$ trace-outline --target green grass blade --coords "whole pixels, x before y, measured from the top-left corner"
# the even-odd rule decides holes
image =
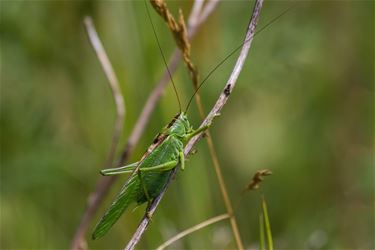
[[[269,250],[273,250],[273,243],[271,229],[268,214],[266,202],[264,198],[264,196],[262,196],[262,211],[264,219],[265,228],[266,232],[266,236]]]
[[[259,232],[260,242],[259,240],[260,244],[260,250],[265,250],[265,244],[264,223],[263,215],[261,212],[259,215]]]

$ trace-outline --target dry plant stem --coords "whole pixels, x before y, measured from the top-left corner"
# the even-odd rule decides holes
[[[252,41],[262,5],[263,0],[257,0],[254,7],[252,16],[247,32],[245,39],[246,42],[244,43],[239,56],[230,77],[225,86],[215,105],[201,125],[201,127],[205,126],[211,123],[215,117],[219,115],[236,83],[239,75],[242,69],[250,47]],[[135,246],[139,241],[146,229],[150,222],[150,218],[151,218],[170,184],[172,180],[175,176],[179,168],[180,167],[176,167],[172,172],[166,184],[161,192],[152,202],[147,212],[147,216],[145,215],[139,225],[131,240],[130,240],[125,248],[127,250],[134,249]],[[201,134],[192,138],[186,146],[184,150],[185,157],[189,154],[193,147],[201,138],[203,134]]]
[[[221,193],[227,212],[230,216],[230,220],[231,226],[237,247],[237,249],[242,250],[244,249],[237,223],[234,213],[233,207],[230,200],[225,183],[224,178],[222,174],[220,165],[218,159],[217,155],[212,138],[209,132],[207,130],[207,142],[211,158],[212,158],[213,164],[219,185]],[[199,103],[198,106],[199,108]]]
[[[207,138],[207,142],[211,159],[215,170],[216,175],[219,185],[221,193],[227,212],[230,216],[230,220],[231,226],[237,247],[240,250],[244,249],[239,230],[237,224],[233,209],[228,193],[222,173],[221,168],[216,151],[214,145],[210,132],[206,131]],[[201,119],[204,119],[205,114],[200,95],[197,91],[195,99]],[[198,86],[195,83],[196,90]]]
[[[92,19],[89,17],[85,17],[84,22],[89,39],[92,46],[100,62],[106,76],[108,80],[111,91],[115,102],[116,110],[116,115],[112,139],[111,146],[108,155],[106,166],[112,166],[114,159],[115,154],[119,143],[119,139],[122,132],[125,114],[125,105],[123,95],[122,95],[118,79],[115,74],[112,66],[94,26]],[[79,230],[77,231],[75,236],[72,242],[72,249],[82,249],[86,248],[86,242],[83,240],[85,231],[84,227],[79,226]],[[82,220],[81,224],[86,221],[84,216]]]
[[[151,115],[162,95],[166,86],[170,81],[169,76],[167,71],[165,71],[158,84],[154,89],[148,98],[146,103],[131,133],[119,160],[117,166],[120,166],[124,164],[132,153],[135,146],[138,142],[146,126]],[[95,190],[88,197],[86,208],[80,222],[71,245],[71,249],[82,249],[84,242],[84,238],[92,219],[97,211],[99,206],[104,199],[113,183],[117,177],[113,176],[111,177],[101,177],[96,184]],[[201,0],[194,1],[194,3],[191,15],[190,14],[188,25],[189,25],[188,34],[189,39],[193,37],[201,24],[205,21],[216,7],[218,2],[217,0],[208,2],[203,9],[194,6],[199,4],[202,8]],[[171,72],[173,72],[177,69],[178,63],[181,58],[181,54],[178,49],[176,49],[170,59],[168,66]],[[204,13],[204,17],[199,14],[200,13]]]
[[[247,32],[245,39],[246,42],[243,45],[241,51],[234,68],[221,94],[216,102],[214,106],[203,122],[202,121],[201,127],[206,126],[212,122],[215,117],[220,115],[220,112],[223,107],[228,99],[235,85],[239,75],[242,69],[254,36],[256,25],[259,17],[260,11],[264,0],[257,0],[255,4],[252,16]],[[186,146],[185,149],[185,153],[189,153],[193,147],[202,136],[202,133],[192,138]]]
[[[156,249],[158,250],[162,250],[182,238],[196,231],[213,224],[226,219],[230,218],[231,216],[227,214],[221,214],[223,215],[216,216],[207,220],[204,221],[179,233],[165,242]]]
[[[111,147],[109,153],[107,166],[112,166],[116,150],[123,127],[124,118],[125,114],[125,107],[123,95],[122,95],[118,79],[115,74],[112,66],[97,33],[92,20],[90,17],[85,17],[84,22],[89,39],[94,50],[99,60],[107,78],[110,86],[115,103],[116,107],[116,116]]]
[[[201,15],[201,11],[204,3],[204,0],[196,0],[194,5],[192,7],[189,21],[189,25],[196,26],[199,19]]]
[[[202,12],[198,21],[199,22],[201,22],[205,20],[216,7],[216,6],[219,2],[219,0],[212,0],[208,2]]]

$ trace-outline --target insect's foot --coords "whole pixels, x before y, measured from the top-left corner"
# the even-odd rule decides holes
[[[210,121],[209,122],[205,127],[205,131],[206,131],[210,128],[212,124],[212,120]],[[213,119],[217,116],[215,115]]]
[[[146,216],[149,221],[152,222],[152,214],[150,212],[146,212]]]
[[[198,150],[195,148],[194,148],[190,151],[189,155],[195,155],[196,154]]]

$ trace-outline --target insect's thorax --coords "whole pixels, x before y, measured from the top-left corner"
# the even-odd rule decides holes
[[[174,135],[180,138],[181,139],[185,138],[187,134],[191,133],[193,129],[192,128],[185,113],[184,112],[180,112],[182,113],[177,114],[167,126],[166,131],[168,135]]]
[[[146,158],[143,165],[151,166],[155,166],[178,158],[178,154],[182,149],[183,151],[183,143],[179,138],[174,135],[169,135],[166,139],[157,146]]]

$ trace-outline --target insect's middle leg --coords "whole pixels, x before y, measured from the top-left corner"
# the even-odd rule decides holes
[[[155,166],[151,167],[139,168],[136,170],[141,184],[143,188],[144,193],[147,199],[148,206],[147,207],[149,208],[151,204],[151,198],[149,194],[148,190],[143,177],[142,174],[143,172],[154,171],[167,171],[173,168],[177,165],[178,161],[174,160]]]
[[[141,185],[143,188],[144,193],[147,199],[148,206],[147,207],[149,208],[151,203],[151,199],[149,194],[148,191],[147,186],[146,186],[143,178],[142,173],[140,170],[140,169],[139,167],[136,171],[137,174],[140,181]]]

